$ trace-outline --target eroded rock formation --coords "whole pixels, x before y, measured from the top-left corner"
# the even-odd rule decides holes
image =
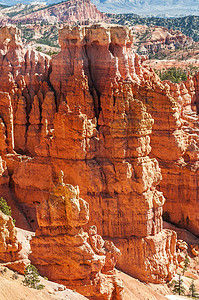
[[[63,173],[61,172],[58,184],[53,189],[48,200],[41,203],[37,208],[37,215],[39,227],[36,232],[36,234],[31,241],[31,260],[37,267],[42,275],[46,276],[50,279],[63,284],[72,289],[76,290],[90,299],[113,299],[118,300],[123,298],[123,288],[122,281],[116,276],[116,272],[114,268],[116,263],[116,257],[121,254],[112,242],[104,241],[101,236],[97,234],[96,226],[90,226],[89,234],[83,231],[82,226],[88,223],[89,217],[89,208],[88,203],[79,197],[79,188],[68,184],[64,184],[63,179]]]
[[[178,30],[168,29],[164,27],[156,26],[139,25],[135,25],[131,27],[133,28],[132,29],[135,34],[134,39],[135,37],[135,42],[133,46],[134,46],[137,52],[142,55],[147,55],[150,53],[154,54],[157,53],[162,50],[176,50],[180,47],[193,46],[194,42],[192,38],[183,34]]]
[[[144,60],[132,51],[132,33],[127,27],[117,26],[94,25],[83,27],[65,27],[60,31],[59,40],[62,51],[51,59],[36,52],[22,49],[18,31],[12,27],[2,31],[14,33],[8,36],[13,42],[3,47],[2,61],[3,77],[11,79],[6,89],[6,81],[0,83],[3,96],[8,99],[2,111],[0,126],[0,135],[3,139],[1,154],[8,169],[9,179],[9,187],[15,196],[17,202],[22,206],[26,216],[32,226],[37,229],[35,207],[39,201],[41,206],[48,202],[49,194],[61,168],[64,172],[64,181],[70,184],[80,186],[82,196],[90,205],[90,224],[96,223],[100,235],[114,241],[124,255],[118,259],[118,265],[122,270],[145,281],[162,282],[171,278],[177,266],[175,247],[177,237],[173,231],[163,229],[162,222],[163,204],[171,220],[177,223],[183,218],[190,221],[182,223],[197,234],[198,230],[198,179],[197,136],[196,123],[185,119],[185,106],[192,110],[198,102],[197,75],[193,80],[189,79],[185,84],[174,86],[166,82],[161,82],[159,78],[150,68],[144,67]],[[13,68],[5,67],[12,63],[12,55],[18,55]],[[4,111],[8,111],[7,117],[4,121]],[[10,128],[14,128],[14,135],[10,133]],[[2,45],[6,44],[2,37]]]
[[[19,241],[18,235],[17,234],[17,230],[15,227],[13,218],[11,216],[5,215],[0,209],[0,261],[2,265],[8,267],[13,270],[22,273],[27,265],[31,262],[30,261],[27,256],[23,253],[22,249],[22,245]]]
[[[10,216],[5,215],[1,210],[0,212],[0,261],[3,262],[14,261],[18,259],[18,254],[20,249],[20,245],[17,239],[17,234],[16,230],[14,226],[12,217]]]
[[[160,187],[166,198],[164,209],[168,221],[170,221],[188,229],[197,235],[199,234],[198,203],[199,196],[198,193],[199,159],[199,118],[197,114],[198,97],[197,93],[197,75],[192,78],[188,78],[188,80],[179,84],[173,84],[170,82],[165,82],[166,89],[168,87],[168,93],[173,97],[172,104],[168,108],[166,103],[162,101],[162,105],[164,106],[166,121],[169,126],[167,130],[165,125],[162,124],[164,128],[164,134],[159,129],[159,139],[161,135],[161,143],[158,140],[158,131],[157,134],[157,141],[155,145],[152,144],[152,153],[158,158],[162,172],[163,179],[160,183]],[[171,116],[176,117],[176,122],[171,123]],[[163,145],[160,149],[159,144]],[[171,108],[173,111],[171,114]],[[152,137],[152,143],[154,140]],[[168,123],[168,118],[170,119]]]

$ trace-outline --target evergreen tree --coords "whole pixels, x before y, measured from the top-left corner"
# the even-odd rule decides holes
[[[189,292],[190,296],[195,298],[199,297],[199,295],[196,291],[195,282],[194,284],[194,279],[193,279],[191,284],[189,288]]]
[[[187,272],[188,266],[190,262],[188,255],[186,254],[184,262],[183,271],[182,270],[183,276],[186,270]]]
[[[180,295],[184,295],[185,293],[185,289],[183,285],[183,281],[180,274],[178,274],[178,280],[175,280],[173,281],[174,285],[173,292],[176,294]]]

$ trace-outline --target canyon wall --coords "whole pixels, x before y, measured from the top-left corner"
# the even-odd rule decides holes
[[[156,121],[155,121],[151,138],[152,151],[152,155],[158,159],[162,172],[163,179],[159,185],[165,196],[166,200],[164,207],[164,215],[166,220],[188,229],[197,235],[199,234],[198,203],[199,198],[198,191],[198,164],[199,154],[198,125],[199,119],[197,113],[197,109],[198,101],[196,80],[196,76],[178,84],[175,84],[168,81],[164,81],[159,89],[154,92],[150,93],[153,100],[153,105],[147,106],[152,115]]]
[[[19,32],[16,28],[3,27],[0,31],[1,50],[0,57],[2,68],[0,85],[1,117],[0,127],[1,145],[1,154],[5,172],[0,190],[11,192],[18,207],[22,209],[31,227],[37,229],[36,205],[47,202],[59,174],[63,170],[65,183],[80,187],[82,197],[90,204],[90,225],[96,224],[100,235],[114,242],[123,254],[118,259],[118,267],[126,272],[147,282],[161,282],[170,280],[176,269],[177,264],[175,251],[176,237],[175,232],[163,229],[162,220],[163,204],[166,216],[172,221],[190,229],[197,235],[199,230],[198,213],[198,169],[197,142],[198,137],[196,127],[197,115],[193,111],[197,105],[197,76],[183,84],[174,86],[167,82],[161,82],[158,76],[150,69],[144,66],[144,60],[132,51],[132,33],[127,27],[117,26],[94,25],[83,27],[77,26],[72,28],[67,26],[60,30],[59,37],[61,52],[52,59],[36,51],[24,49],[21,43]],[[193,112],[192,121],[188,117],[188,111]]]

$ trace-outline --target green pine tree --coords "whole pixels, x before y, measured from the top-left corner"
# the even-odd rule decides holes
[[[190,262],[188,255],[186,254],[184,262],[183,271],[182,270],[183,276],[186,270],[187,272],[188,266]]]
[[[185,293],[185,289],[183,285],[183,281],[180,274],[178,274],[178,280],[175,280],[173,281],[174,285],[173,292],[176,294],[180,295],[184,295]]]
[[[193,279],[191,284],[189,288],[189,292],[190,296],[195,298],[199,297],[199,295],[196,291],[195,282],[194,284],[194,279]]]

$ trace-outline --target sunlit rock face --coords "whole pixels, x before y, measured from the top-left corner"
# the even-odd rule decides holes
[[[171,278],[176,268],[175,233],[163,229],[162,220],[163,207],[172,222],[178,223],[198,234],[199,227],[198,216],[198,139],[197,124],[198,86],[197,75],[183,84],[175,85],[168,82],[161,82],[159,78],[151,69],[144,66],[144,57],[140,57],[132,51],[132,35],[130,28],[119,26],[94,25],[90,26],[63,27],[58,35],[62,51],[51,59],[35,51],[23,50],[17,29],[13,47],[2,46],[8,66],[11,62],[13,54],[19,58],[15,60],[15,68],[3,68],[2,76],[9,76],[8,86],[4,80],[0,86],[2,93],[0,120],[1,154],[8,169],[11,190],[22,207],[33,229],[38,227],[35,206],[47,202],[61,168],[64,172],[64,182],[80,188],[82,197],[90,204],[90,225],[96,224],[100,235],[114,241],[124,255],[118,258],[118,265],[122,270],[145,281],[162,282]],[[195,114],[190,115],[189,110]]]
[[[5,215],[1,210],[0,213],[0,258],[1,262],[13,262],[17,260],[19,260],[19,251],[21,250],[21,246],[17,238],[17,232],[15,226],[14,226],[12,217],[10,216]]]
[[[101,236],[97,234],[97,227],[92,225],[88,233],[84,232],[82,226],[88,223],[89,217],[89,206],[87,202],[79,197],[79,188],[68,184],[64,184],[63,179],[63,172],[61,172],[58,184],[56,184],[49,196],[48,200],[41,203],[37,208],[37,215],[39,227],[36,232],[36,234],[31,241],[31,248],[32,252],[30,258],[32,262],[39,270],[41,274],[46,276],[51,280],[61,283],[72,289],[74,289],[87,297],[91,299],[104,299],[123,300],[123,285],[121,280],[117,277],[115,267],[117,256],[121,255],[120,250],[116,248],[112,242],[104,241]]]
[[[72,29],[67,27],[60,31],[59,39],[62,49],[60,53],[52,62],[52,72],[50,76],[50,80],[56,91],[61,109],[64,108],[70,119],[72,114],[76,113],[81,119],[85,129],[89,122],[85,117],[90,118],[90,125],[87,138],[81,141],[75,148],[75,152],[69,151],[69,156],[72,155],[76,159],[82,155],[89,160],[85,169],[89,189],[86,196],[92,206],[91,211],[91,220],[98,220],[98,228],[103,235],[116,240],[121,250],[125,255],[118,259],[118,264],[121,269],[146,281],[160,282],[171,278],[176,268],[175,243],[176,237],[174,233],[162,231],[162,209],[165,199],[162,193],[156,189],[156,185],[160,183],[162,176],[157,160],[148,156],[151,152],[150,137],[154,120],[147,111],[147,107],[138,93],[143,88],[147,88],[143,81],[150,83],[150,76],[154,76],[154,81],[159,79],[150,71],[142,68],[140,58],[131,51],[132,40],[131,31],[124,27],[106,27],[98,25],[84,28],[78,27]],[[135,255],[140,252],[140,258],[131,263],[131,254]],[[63,146],[63,137],[62,142],[57,140],[57,152]],[[161,259],[152,262],[154,256],[158,255],[162,253]],[[147,249],[141,254],[140,249],[144,243]],[[77,92],[79,86],[83,87],[85,93]],[[71,170],[69,180],[73,181],[72,174],[75,170]],[[59,118],[59,125],[55,126],[55,133],[61,123]],[[63,71],[59,72],[61,65],[63,66]],[[169,269],[167,259],[171,261]],[[73,141],[67,139],[71,146]],[[72,136],[79,131],[79,127]],[[145,262],[148,255],[148,263]],[[151,252],[154,254],[149,258]],[[154,237],[148,240],[149,236]],[[70,87],[75,84],[75,88]],[[156,265],[153,270],[152,265]]]

